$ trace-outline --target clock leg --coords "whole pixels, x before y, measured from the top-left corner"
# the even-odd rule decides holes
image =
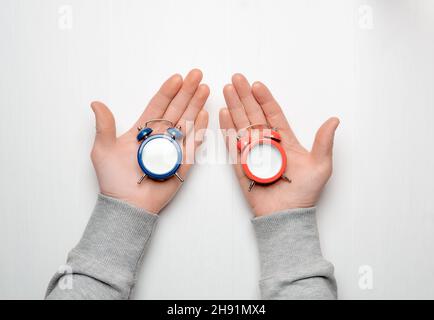
[[[292,180],[287,177],[288,176],[282,175],[282,177],[281,178],[289,183],[292,183]]]
[[[141,184],[143,181],[147,176],[145,173],[137,182],[137,184]]]
[[[181,176],[177,173],[175,173],[175,175],[182,184],[184,181],[183,177],[182,179]]]
[[[255,184],[255,181],[252,180],[250,183],[248,190],[249,193],[253,188]]]

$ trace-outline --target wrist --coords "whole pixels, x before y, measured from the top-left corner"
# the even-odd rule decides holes
[[[124,203],[137,209],[146,211],[148,214],[157,215],[159,214],[162,208],[152,204],[152,201],[143,196],[143,194],[135,196],[128,196],[115,194],[101,190],[100,193],[103,197],[107,197]]]
[[[253,212],[256,217],[262,217],[277,214],[275,213],[286,212],[293,212],[298,210],[314,208],[315,206],[315,202],[291,202],[287,203],[286,201],[286,203],[267,205],[269,206],[257,206],[252,208]]]
[[[122,201],[124,201],[129,204],[133,206],[141,209],[144,210],[149,213],[154,215],[158,215],[160,213],[161,209],[162,208],[155,207],[157,206],[150,205],[150,202],[142,199],[126,199]]]

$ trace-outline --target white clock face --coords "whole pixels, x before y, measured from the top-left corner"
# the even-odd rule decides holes
[[[162,175],[170,172],[177,166],[178,162],[178,154],[176,146],[169,140],[164,138],[157,138],[149,141],[144,147],[142,151],[142,162],[146,169],[153,173],[158,175]]]
[[[246,160],[246,164],[253,175],[259,178],[264,179],[268,179],[273,177],[278,174],[282,167],[282,156],[279,150],[274,146],[270,144],[256,144],[250,151],[248,155]]]

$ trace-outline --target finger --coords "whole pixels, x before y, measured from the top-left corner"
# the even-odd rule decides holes
[[[250,125],[250,122],[247,115],[244,107],[233,85],[229,84],[224,87],[223,92],[224,96],[227,106],[236,129],[239,130],[246,127]]]
[[[226,108],[222,108],[219,113],[219,117],[220,127],[222,131],[229,155],[231,161],[234,165],[235,172],[238,178],[239,179],[244,176],[242,170],[239,157],[240,159],[239,153],[236,146],[237,141],[236,138],[236,128],[231,115],[230,111]]]
[[[312,149],[312,153],[313,157],[319,161],[330,159],[332,156],[333,144],[335,132],[340,122],[338,118],[333,117],[327,120],[319,129],[316,135],[314,143]]]
[[[173,122],[173,123],[177,123],[180,118],[186,109],[190,101],[194,95],[201,81],[203,76],[201,71],[197,69],[192,69],[186,77],[182,86],[179,91],[170,103],[165,112],[163,118]]]
[[[298,142],[293,132],[290,127],[288,122],[281,108],[277,102],[274,98],[269,90],[263,83],[259,82],[255,82],[252,87],[252,91],[254,96],[261,106],[264,113],[268,122],[272,127],[283,130],[290,142],[292,141],[298,143]]]
[[[209,96],[210,91],[208,86],[205,84],[201,84],[196,91],[187,108],[184,112],[179,121],[177,125],[180,126],[184,133],[186,134],[187,122],[193,123],[201,110],[204,106]]]
[[[133,129],[143,125],[147,121],[154,118],[162,118],[169,104],[173,99],[179,91],[183,83],[182,75],[175,74],[165,81],[158,91],[153,97],[150,101],[148,105],[134,126]]]
[[[252,93],[251,87],[247,79],[241,74],[235,74],[232,78],[232,82],[240,99],[245,110],[248,118],[251,124],[267,124],[267,122],[261,107],[254,97]]]
[[[116,131],[115,120],[113,115],[107,106],[100,102],[92,102],[91,107],[95,115],[96,123],[96,132],[95,143],[103,145],[110,145],[116,141]]]
[[[184,158],[184,162],[179,170],[180,175],[184,178],[194,162],[195,154],[198,147],[202,144],[206,128],[207,128],[209,116],[207,110],[200,110],[196,118],[194,125],[194,131],[189,132],[191,133],[186,138],[186,144],[184,152],[185,152]]]

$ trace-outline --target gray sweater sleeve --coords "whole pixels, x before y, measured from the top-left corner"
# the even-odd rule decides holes
[[[253,219],[253,224],[257,238],[261,267],[261,275],[260,286],[262,299],[337,299],[337,288],[334,276],[334,266],[324,259],[321,252],[314,208],[294,209],[266,216]]]
[[[158,218],[157,215],[150,214],[141,209],[133,207],[124,202],[99,194],[95,208],[82,237],[77,246],[69,253],[66,265],[61,267],[51,280],[48,287],[46,295],[46,299],[126,299],[130,298],[136,279],[136,273]]]

